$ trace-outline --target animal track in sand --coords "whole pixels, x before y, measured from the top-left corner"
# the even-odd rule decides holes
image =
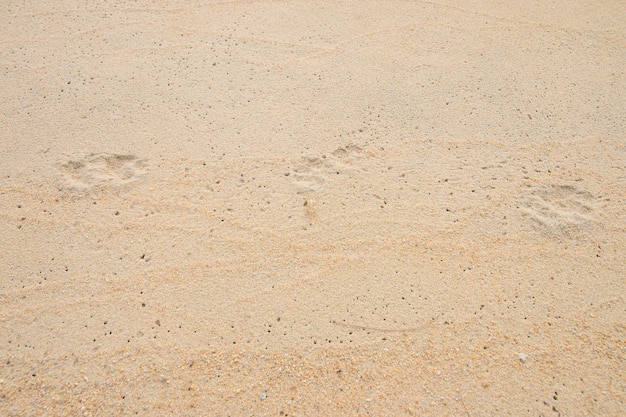
[[[533,187],[520,207],[523,216],[531,220],[535,228],[544,233],[557,237],[571,237],[574,232],[580,231],[585,227],[593,223],[596,219],[596,211],[601,207],[600,200],[587,191],[568,185]]]
[[[146,167],[145,162],[132,155],[102,154],[92,154],[77,160],[71,160],[61,165],[61,171],[67,184],[73,187],[80,188],[97,187],[95,186],[108,185],[117,186],[126,184],[135,180],[146,172]]]
[[[293,182],[296,187],[299,194],[316,191],[334,176],[360,169],[354,164],[359,160],[363,158],[364,153],[360,147],[353,145],[346,145],[348,146],[338,148],[329,155],[316,156],[316,155],[302,157],[292,166],[290,174]]]

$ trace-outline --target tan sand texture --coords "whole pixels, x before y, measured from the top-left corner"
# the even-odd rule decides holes
[[[0,10],[0,416],[8,416],[532,416],[624,416],[626,409],[626,3],[620,0],[564,1],[64,1],[3,1]]]

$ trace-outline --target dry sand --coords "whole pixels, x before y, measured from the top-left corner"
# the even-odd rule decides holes
[[[5,1],[0,7],[0,141],[0,415],[283,416],[348,415],[501,416],[626,416],[626,4],[622,1],[194,1]]]

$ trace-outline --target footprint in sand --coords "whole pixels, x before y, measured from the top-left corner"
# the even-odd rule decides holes
[[[79,188],[84,188],[95,187],[105,185],[118,186],[126,184],[136,180],[140,176],[146,172],[146,167],[145,162],[132,155],[104,154],[92,154],[84,158],[69,161],[61,165],[61,172],[67,184],[72,187]]]
[[[596,221],[596,211],[601,207],[600,200],[587,191],[568,185],[556,186],[533,187],[520,207],[523,216],[532,221],[533,226],[542,233],[556,237],[574,237]]]
[[[316,191],[327,182],[338,175],[351,172],[358,169],[356,162],[364,157],[362,149],[354,145],[346,145],[348,146],[338,148],[329,155],[316,156],[316,155],[302,157],[294,163],[290,171],[290,175],[298,193],[303,194]]]

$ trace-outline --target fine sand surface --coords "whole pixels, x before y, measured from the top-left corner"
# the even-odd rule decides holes
[[[3,1],[0,8],[0,416],[358,416],[624,416],[626,410],[626,3],[620,0],[492,1],[85,1]]]

